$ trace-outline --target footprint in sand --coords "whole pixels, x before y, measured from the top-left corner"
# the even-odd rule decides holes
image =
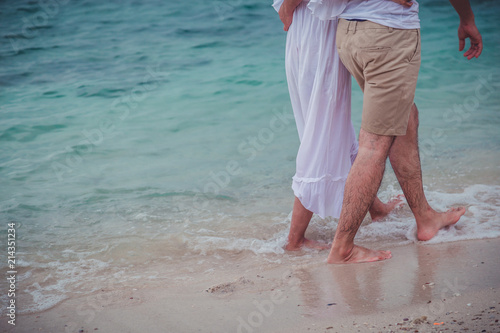
[[[240,277],[240,278],[234,281],[215,285],[207,289],[206,288],[206,292],[214,294],[226,294],[231,293],[238,289],[241,286],[250,284],[254,284],[252,281],[243,277]]]

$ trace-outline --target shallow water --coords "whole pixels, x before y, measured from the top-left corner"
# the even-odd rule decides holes
[[[267,1],[193,1],[188,8],[177,3],[157,1],[100,2],[91,0],[43,7],[42,2],[28,1],[0,4],[2,38],[0,42],[0,222],[0,236],[7,240],[7,222],[16,222],[19,313],[44,310],[73,295],[93,292],[112,280],[115,286],[127,287],[162,281],[187,281],[208,270],[229,268],[235,264],[279,263],[283,254],[293,196],[290,188],[298,145],[284,74],[284,33],[276,13]],[[421,114],[420,139],[424,178],[430,203],[437,209],[466,204],[468,211],[454,229],[440,232],[433,243],[500,236],[499,74],[498,2],[474,1],[477,23],[483,34],[485,49],[481,58],[468,62],[457,51],[456,28],[459,20],[449,5],[421,0],[422,40],[422,64],[416,99]],[[393,246],[415,242],[412,216],[405,206],[381,224],[364,223],[358,235],[358,241],[379,246]],[[326,241],[332,238],[337,221],[314,218],[309,232],[312,237]],[[389,167],[380,192],[382,200],[401,193],[394,176]],[[353,122],[359,128],[362,97],[358,87],[353,84]],[[290,260],[307,260],[307,254]],[[272,121],[280,124],[279,130],[270,125]],[[1,262],[2,269],[7,271],[6,260]]]

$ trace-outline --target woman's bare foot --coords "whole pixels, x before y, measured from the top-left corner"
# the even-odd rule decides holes
[[[461,217],[467,210],[463,207],[456,208],[452,208],[447,211],[443,213],[439,213],[434,211],[430,212],[426,218],[417,219],[417,239],[421,241],[427,241],[433,238],[437,233],[441,229],[454,224],[458,222]]]
[[[342,253],[342,251],[337,251],[333,247],[328,257],[327,262],[330,264],[342,264],[355,263],[374,262],[392,258],[391,251],[371,250],[360,246],[354,245],[354,247],[349,251]]]
[[[292,244],[293,243],[288,242],[285,247],[285,250],[290,251],[296,251],[300,250],[305,247],[306,248],[321,250],[329,249],[330,247],[329,245],[322,242],[317,241],[308,239],[303,237],[302,241],[297,242]]]
[[[370,208],[369,211],[372,221],[379,221],[383,219],[391,212],[396,208],[398,208],[403,203],[404,195],[400,194],[390,200],[386,203],[381,202],[377,197],[374,202]]]

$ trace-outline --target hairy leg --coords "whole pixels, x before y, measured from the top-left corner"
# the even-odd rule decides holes
[[[442,228],[456,223],[465,212],[465,207],[451,209],[443,213],[438,213],[431,208],[426,199],[423,188],[421,166],[418,144],[418,109],[414,103],[411,112],[406,136],[397,136],[389,152],[390,161],[408,203],[415,217],[417,224],[417,238],[420,240],[428,240],[434,237],[437,232]]]
[[[327,249],[329,245],[316,241],[310,240],[305,237],[305,233],[313,214],[313,213],[305,208],[297,197],[295,197],[290,228],[287,245],[285,246],[285,250],[292,251],[300,250],[303,247],[313,248],[322,250],[323,249]]]
[[[385,164],[389,150],[394,139],[392,136],[382,136],[369,133],[361,129],[359,140],[359,151],[348,177],[345,185],[343,204],[341,214],[330,253],[328,257],[328,263],[344,263],[367,262],[381,260],[390,258],[390,252],[384,251],[374,251],[354,245],[354,239],[358,229],[369,208],[374,201],[382,179],[385,168]]]

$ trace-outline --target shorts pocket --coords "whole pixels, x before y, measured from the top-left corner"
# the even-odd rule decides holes
[[[420,55],[421,44],[420,37],[420,32],[417,28],[416,33],[416,43],[414,44],[415,46],[411,55],[408,61],[411,62],[418,56],[416,55]]]

